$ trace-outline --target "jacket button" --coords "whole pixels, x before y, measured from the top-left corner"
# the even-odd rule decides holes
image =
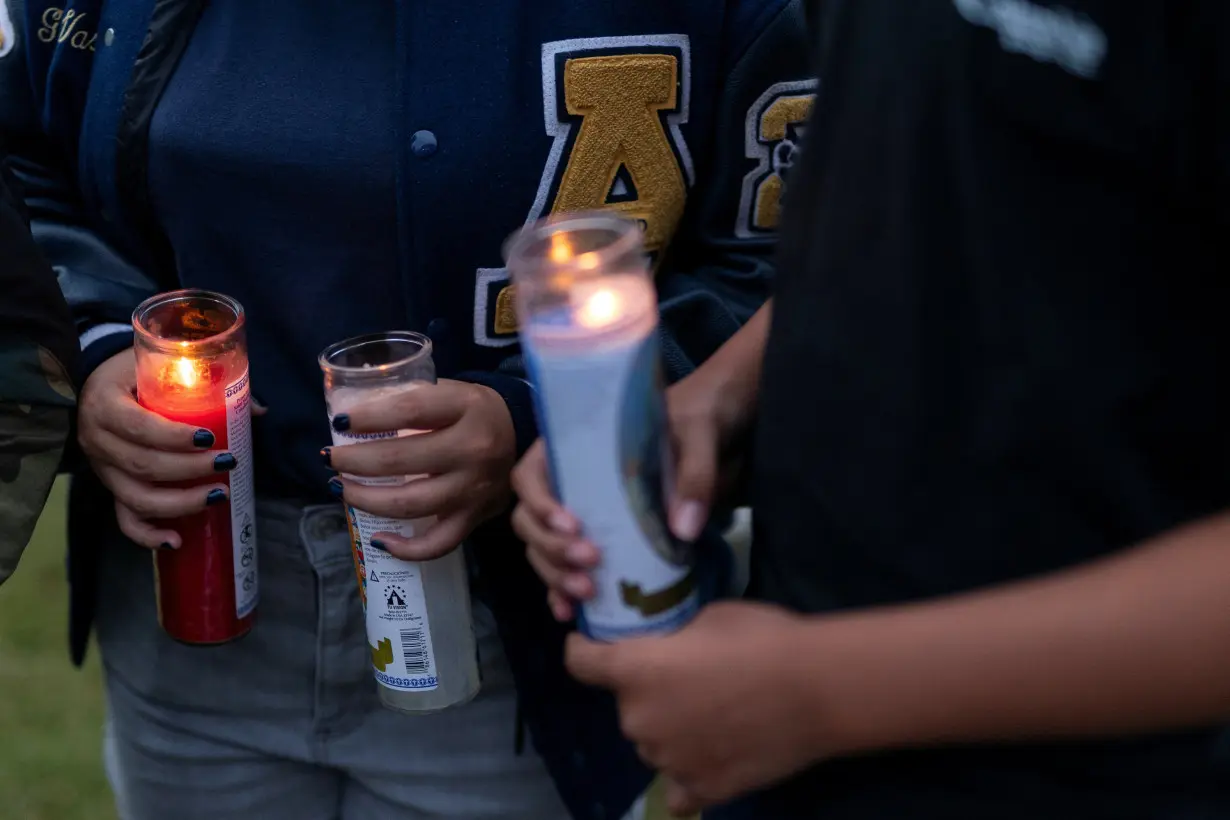
[[[421,130],[414,133],[411,138],[411,150],[415,156],[422,158],[426,158],[430,157],[436,153],[438,148],[438,141],[436,135],[432,132],[428,130]]]

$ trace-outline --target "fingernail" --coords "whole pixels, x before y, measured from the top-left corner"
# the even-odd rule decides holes
[[[705,523],[705,510],[703,505],[695,501],[684,501],[678,505],[671,517],[671,528],[676,536],[683,541],[692,542],[699,538]]]
[[[341,433],[347,432],[351,426],[351,421],[348,414],[339,414],[333,417],[332,426],[335,431]]]
[[[378,539],[371,539],[370,543],[373,548],[381,551],[388,552],[387,548],[384,542]]]
[[[228,472],[234,469],[237,465],[237,461],[233,454],[227,453],[217,456],[214,460],[213,465],[216,472]]]
[[[344,494],[344,485],[338,478],[333,478],[329,480],[328,484],[330,492],[335,496],[341,498]]]
[[[221,489],[215,489],[210,491],[207,496],[206,503],[207,506],[213,506],[227,501],[227,493]]]
[[[558,532],[565,534],[572,535],[577,533],[577,525],[574,519],[570,515],[559,510],[552,512],[549,518],[549,523],[552,528]]]
[[[332,467],[331,460],[331,448],[325,447],[319,452],[326,466]]]
[[[594,550],[588,543],[573,543],[565,550],[565,556],[569,562],[576,564],[586,565],[594,561]]]
[[[194,434],[193,439],[194,446],[201,449],[207,449],[212,447],[215,442],[215,436],[209,430],[201,429]]]
[[[176,549],[170,542],[165,542],[159,545],[159,549],[165,551],[172,551]]]

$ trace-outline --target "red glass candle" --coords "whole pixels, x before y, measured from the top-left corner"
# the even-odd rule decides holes
[[[252,628],[258,599],[257,555],[251,444],[250,396],[244,313],[239,303],[229,297],[204,291],[187,290],[158,295],[141,305],[134,314],[138,400],[143,406],[168,419],[209,431],[214,437],[213,450],[233,453],[238,463],[232,472],[179,486],[229,484],[228,501],[191,516],[163,523],[181,535],[181,549],[156,552],[154,557],[159,621],[172,638],[188,644],[211,645],[229,642],[245,635]]]

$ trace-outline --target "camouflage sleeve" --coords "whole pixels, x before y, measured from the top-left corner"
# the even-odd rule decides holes
[[[3,160],[0,156],[0,406],[0,584],[12,573],[39,517],[56,474],[69,433],[75,401],[72,378],[79,346],[69,311],[53,272],[36,248]]]
[[[56,356],[39,344],[9,340],[0,342],[0,585],[12,574],[40,515],[55,477],[69,432],[74,394],[66,369]]]

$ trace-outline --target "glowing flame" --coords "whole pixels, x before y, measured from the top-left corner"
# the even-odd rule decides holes
[[[611,324],[618,320],[623,313],[623,299],[616,291],[608,289],[601,289],[589,296],[577,312],[577,321],[581,326],[592,329],[600,328]]]
[[[181,385],[188,388],[192,388],[200,381],[200,377],[196,363],[192,360],[187,358],[179,358],[174,365],[175,372],[177,380]]]
[[[557,264],[562,264],[568,262],[573,258],[574,254],[571,244],[563,233],[555,233],[551,237],[550,259]]]

